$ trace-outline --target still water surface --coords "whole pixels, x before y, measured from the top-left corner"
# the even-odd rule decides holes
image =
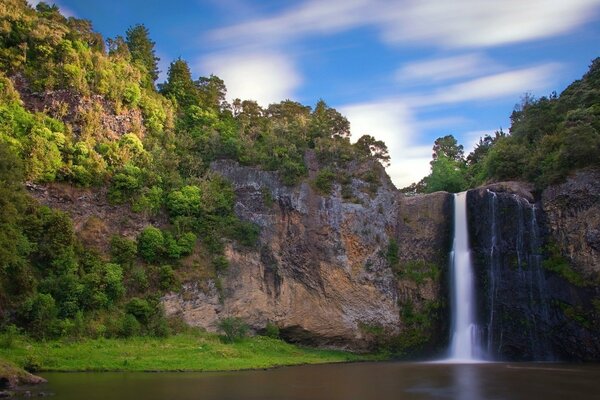
[[[211,373],[49,373],[43,374],[50,382],[35,390],[53,393],[52,399],[61,400],[85,399],[90,400],[174,399],[178,400],[199,399],[207,400],[284,399],[304,400],[421,399],[458,399],[465,400],[488,399],[600,399],[600,365],[556,364],[441,364],[384,362],[291,367],[262,371]]]

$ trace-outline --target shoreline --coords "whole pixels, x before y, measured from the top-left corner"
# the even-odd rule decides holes
[[[233,343],[223,343],[216,334],[178,334],[167,338],[139,337],[124,339],[83,339],[75,341],[56,340],[43,342],[34,341],[21,336],[10,349],[0,349],[0,360],[4,359],[17,366],[40,373],[49,372],[137,372],[154,373],[177,372],[228,372],[272,369],[293,366],[371,361],[383,361],[389,359],[381,354],[358,354],[345,351],[316,349],[296,346],[279,340],[260,336],[248,337]]]

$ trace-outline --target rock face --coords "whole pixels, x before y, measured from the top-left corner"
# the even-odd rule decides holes
[[[600,357],[600,294],[598,285],[599,255],[594,238],[599,228],[600,196],[600,181],[598,172],[579,172],[563,184],[547,188],[537,202],[527,186],[516,183],[498,184],[469,191],[468,199],[469,230],[477,277],[477,291],[479,295],[478,314],[483,338],[489,358],[511,360],[594,360]]]
[[[397,192],[378,163],[350,167],[354,177],[371,168],[379,175],[379,182],[376,194],[368,183],[356,178],[352,179],[351,188],[355,203],[343,200],[340,185],[335,184],[332,195],[321,196],[308,184],[316,172],[314,155],[307,153],[310,179],[296,187],[285,187],[275,173],[242,166],[230,161],[215,162],[211,167],[232,182],[236,193],[236,214],[243,219],[254,222],[261,227],[260,244],[254,249],[246,249],[231,245],[226,248],[230,266],[219,293],[214,284],[202,287],[194,282],[187,283],[182,292],[167,295],[163,302],[168,314],[180,314],[190,324],[215,331],[219,319],[229,316],[241,317],[255,330],[261,330],[270,322],[279,325],[282,336],[290,341],[342,348],[367,349],[372,347],[377,338],[374,332],[385,332],[386,336],[400,335],[411,327],[402,311],[409,306],[412,313],[421,312],[443,296],[443,274],[429,275],[418,280],[398,274],[404,263],[425,261],[437,264],[440,270],[445,269],[449,229],[448,211],[451,197],[443,193],[407,199]],[[436,329],[424,346],[430,348],[446,341],[444,329]],[[393,269],[386,255],[393,241],[398,244],[398,263]],[[435,324],[445,319],[438,316],[444,309],[438,306],[428,314]]]
[[[75,231],[84,244],[103,253],[108,253],[111,236],[116,234],[135,239],[139,232],[148,225],[152,225],[160,227],[165,226],[167,222],[166,216],[154,216],[150,217],[142,213],[134,213],[127,205],[114,205],[109,202],[106,189],[90,188],[78,188],[62,183],[55,183],[44,185],[28,183],[26,187],[30,195],[44,205],[66,212],[72,218]]]
[[[567,258],[572,266],[587,279],[600,283],[600,171],[588,170],[579,172],[565,183],[550,187],[542,193],[542,205],[547,216],[548,226],[552,238],[559,248],[562,255]]]

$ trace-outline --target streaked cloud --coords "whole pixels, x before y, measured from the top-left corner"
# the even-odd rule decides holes
[[[560,69],[560,65],[556,63],[551,63],[532,67],[514,70],[490,75],[451,85],[441,88],[430,94],[420,94],[409,99],[413,107],[421,107],[446,104],[452,104],[470,101],[490,100],[545,89],[551,86],[553,78]]]
[[[493,61],[479,53],[469,54],[416,61],[408,63],[404,65],[396,71],[395,77],[398,82],[404,84],[440,83],[441,82],[480,75],[490,72],[490,70],[497,69]]]
[[[360,27],[373,26],[379,29],[382,39],[389,43],[425,43],[441,47],[464,48],[482,48],[545,38],[568,32],[594,18],[599,12],[600,0],[487,0],[426,0],[308,0],[296,6],[288,8],[278,14],[215,30],[210,35],[212,39],[228,44],[241,43],[280,43],[305,36],[330,34]]]
[[[229,100],[236,98],[254,100],[263,106],[289,98],[294,97],[294,90],[300,85],[302,80],[292,60],[283,53],[273,52],[245,52],[241,53],[234,52],[230,53],[220,53],[211,55],[198,61],[196,70],[201,70],[208,74],[216,74],[226,82],[228,91]]]

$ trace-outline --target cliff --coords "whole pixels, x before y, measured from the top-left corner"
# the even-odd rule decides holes
[[[443,193],[406,199],[396,191],[378,162],[367,165],[352,164],[350,171],[354,177],[372,169],[378,173],[378,187],[376,191],[365,181],[353,177],[351,184],[353,198],[352,202],[343,199],[340,185],[336,184],[331,195],[320,196],[307,181],[293,187],[283,186],[275,173],[243,166],[231,161],[217,161],[211,167],[232,182],[236,193],[236,214],[242,219],[256,223],[261,229],[260,242],[255,249],[246,249],[232,244],[226,249],[230,267],[223,280],[221,294],[214,285],[203,286],[195,282],[187,282],[180,293],[171,293],[163,299],[168,314],[180,314],[189,324],[215,331],[218,320],[227,316],[240,317],[258,332],[270,322],[278,325],[282,336],[289,341],[324,346],[367,349],[380,344],[383,337],[397,337],[413,329],[415,315],[422,315],[428,331],[419,345],[431,349],[447,340],[441,315],[444,293],[443,274],[438,271],[445,271],[449,228],[450,195]],[[314,156],[309,151],[306,159],[312,177],[318,168]],[[390,243],[398,243],[397,260],[388,258]],[[401,273],[410,262],[414,271],[412,275]],[[405,314],[408,307],[412,315]]]
[[[479,297],[478,311],[483,340],[490,358],[513,360],[592,360],[600,358],[599,277],[597,234],[600,227],[599,210],[600,177],[597,171],[581,171],[571,177],[563,184],[548,187],[537,197],[532,194],[529,186],[515,182],[493,185],[470,191],[468,195],[469,224]]]

